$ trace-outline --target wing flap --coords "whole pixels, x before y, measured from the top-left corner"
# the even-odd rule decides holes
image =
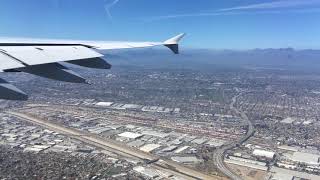
[[[73,71],[68,69],[68,68],[58,63],[51,63],[47,64],[43,64],[25,67],[16,69],[16,70],[27,73],[43,77],[51,79],[56,80],[67,82],[78,83],[86,83],[86,80],[82,77]]]
[[[2,71],[8,69],[23,67],[24,67],[24,65],[7,55],[5,51],[0,49],[0,71]]]
[[[84,67],[100,69],[110,69],[112,65],[107,62],[102,58],[89,58],[91,59],[86,59],[78,60],[66,61],[69,63],[80,66]]]
[[[6,52],[9,56],[24,64],[29,66],[34,65],[50,63],[62,61],[78,60],[91,58],[102,57],[103,55],[89,48],[82,46],[74,46],[62,45],[58,46],[4,46],[0,48]],[[1,65],[2,70],[3,69]]]

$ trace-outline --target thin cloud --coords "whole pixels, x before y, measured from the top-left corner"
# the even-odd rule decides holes
[[[319,5],[320,5],[320,0],[281,0],[283,1],[278,1],[266,3],[251,4],[251,5],[244,6],[240,6],[229,8],[221,9],[218,11],[225,11],[244,10],[250,10],[267,9],[286,8],[292,8],[304,6]]]
[[[250,15],[269,14],[282,14],[297,13],[295,14],[304,13],[320,13],[320,8],[313,8],[311,9],[303,9],[283,10],[275,10],[255,11],[250,11],[226,12],[222,12],[204,13],[184,14],[171,15],[165,16],[161,16],[153,17],[146,19],[141,19],[145,22],[161,21],[162,20],[174,19],[190,17],[205,17],[220,16],[224,16],[243,15]]]
[[[105,5],[104,7],[109,19],[112,20],[113,20],[113,17],[111,13],[111,8],[117,4],[120,0],[115,0],[110,3],[106,3],[108,2],[108,0],[105,0],[106,4]]]
[[[222,13],[216,12],[212,12],[214,13],[201,13],[185,14],[179,14],[163,16],[152,17],[145,19],[143,19],[147,22],[158,21],[158,20],[173,19],[179,18],[192,17],[199,17],[216,16],[233,15],[241,14],[242,13],[234,12],[220,12]]]
[[[283,0],[281,1],[277,1],[268,3],[250,4],[252,5],[234,7],[222,9],[207,13],[198,13],[180,14],[176,14],[164,16],[159,16],[143,19],[144,22],[150,22],[169,19],[173,19],[191,17],[199,17],[222,16],[226,16],[248,14],[273,14],[296,13],[320,13],[320,8],[314,8],[315,5],[320,5],[320,0]],[[282,10],[276,10],[282,8]]]

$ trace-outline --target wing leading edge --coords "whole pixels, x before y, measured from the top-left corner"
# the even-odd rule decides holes
[[[179,42],[186,34],[180,34],[163,42],[115,42],[93,41],[79,41],[63,40],[11,39],[0,39],[0,72],[24,72],[51,79],[68,82],[79,83],[86,83],[85,79],[76,73],[59,63],[61,62],[65,62],[76,65],[91,68],[106,69],[110,69],[111,65],[105,61],[102,54],[97,51],[102,50],[128,49],[137,48],[143,48],[163,45],[167,47],[177,55],[179,52]],[[27,94],[15,87],[4,80],[0,79],[0,99],[17,100],[27,100]]]

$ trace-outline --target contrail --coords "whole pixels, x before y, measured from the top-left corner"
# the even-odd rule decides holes
[[[120,0],[114,0],[113,2],[109,3],[107,3],[107,0],[105,0],[105,4],[106,3],[104,7],[107,14],[110,20],[114,20],[113,19],[110,9],[111,11],[111,8],[117,4]]]

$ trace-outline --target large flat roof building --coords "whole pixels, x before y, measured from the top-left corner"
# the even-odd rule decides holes
[[[146,130],[141,133],[144,135],[148,135],[156,137],[163,138],[167,137],[168,135],[169,134],[160,132],[156,131],[150,130]]]
[[[147,144],[143,146],[139,149],[145,152],[150,152],[162,146],[158,144]]]
[[[319,161],[320,155],[313,154],[309,153],[299,152],[294,152],[290,158],[293,161],[297,162],[304,163],[312,165],[318,165],[320,164]]]
[[[136,139],[143,136],[144,135],[136,133],[128,132],[122,132],[124,133],[118,134],[118,136],[127,138],[132,139]]]
[[[108,107],[112,105],[114,103],[112,102],[100,102],[96,103],[97,106],[101,106]]]
[[[271,166],[270,172],[272,172],[273,176],[271,179],[272,180],[285,180],[289,178],[293,178],[292,179],[296,178],[300,178],[311,180],[319,180],[320,178],[320,176],[307,173],[303,172],[296,171],[287,169],[280,168],[273,166],[272,168]]]
[[[275,155],[275,153],[273,152],[259,149],[255,149],[253,152],[253,154],[254,156],[263,157],[270,159],[273,159]]]
[[[200,162],[200,160],[194,156],[184,157],[177,156],[175,157],[171,157],[172,160],[180,163],[185,163],[187,164],[192,163],[196,163]]]

